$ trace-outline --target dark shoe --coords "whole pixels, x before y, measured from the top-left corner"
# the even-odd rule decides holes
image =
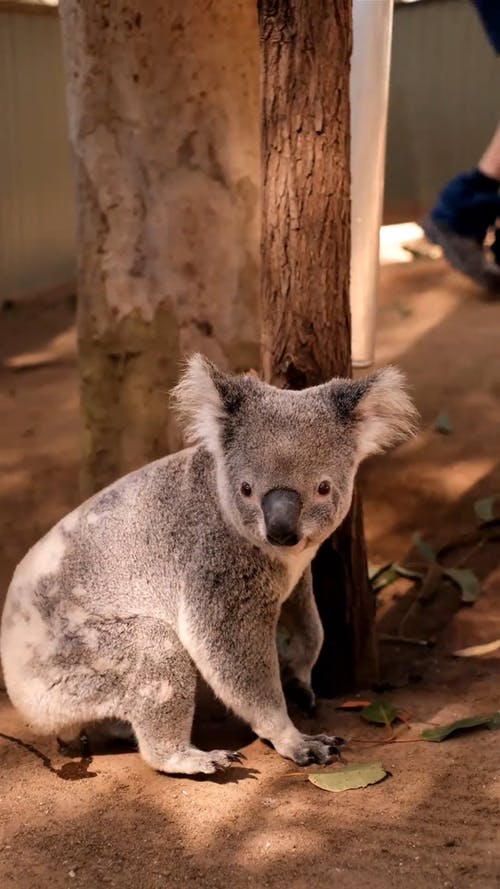
[[[450,229],[444,222],[437,221],[429,215],[422,220],[421,225],[428,240],[442,248],[445,257],[454,268],[490,290],[496,292],[500,292],[500,266],[488,259],[483,247],[476,239],[458,234]]]

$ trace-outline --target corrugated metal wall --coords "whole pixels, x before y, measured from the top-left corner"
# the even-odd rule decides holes
[[[55,10],[19,11],[14,3],[0,3],[0,299],[16,298],[73,283],[75,272],[75,202],[67,134],[59,22]],[[497,122],[499,65],[470,0],[424,0],[419,3],[396,5],[393,41],[385,191],[385,220],[414,217],[431,205],[439,188],[455,173],[475,165],[490,137]]]
[[[0,5],[0,299],[15,299],[48,289],[71,285],[75,275],[75,204],[70,155],[67,134],[59,19],[55,11],[30,12],[14,11]]]
[[[491,137],[499,117],[499,86],[500,62],[489,43],[471,0],[428,0],[412,4],[399,4],[395,6],[386,164],[385,217],[404,217],[427,208],[432,204],[438,191],[452,176],[475,165]]]

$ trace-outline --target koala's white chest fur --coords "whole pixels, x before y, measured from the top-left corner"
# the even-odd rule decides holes
[[[281,601],[285,601],[290,595],[302,576],[316,554],[318,547],[310,547],[296,554],[288,554],[286,558],[286,564],[288,575],[288,585]]]

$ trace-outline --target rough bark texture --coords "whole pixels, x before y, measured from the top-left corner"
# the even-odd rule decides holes
[[[259,14],[263,84],[263,112],[262,135],[264,188],[263,197],[262,275],[261,311],[264,376],[276,385],[298,388],[318,384],[333,376],[350,376],[349,265],[350,261],[349,78],[352,31],[352,14],[350,0],[259,0]],[[360,499],[356,494],[350,514],[339,532],[322,547],[313,567],[315,592],[326,632],[325,644],[316,669],[315,684],[321,694],[328,695],[371,680],[375,673],[375,649],[373,635],[374,602],[368,584]]]
[[[244,370],[258,362],[259,332],[258,314],[260,193],[258,50],[257,12],[251,0],[185,0],[173,3],[162,0],[132,0],[128,2],[60,0],[66,67],[70,136],[75,156],[79,221],[79,339],[85,431],[83,487],[88,494],[123,473],[176,447],[179,438],[169,425],[167,392],[178,375],[179,359],[197,348],[225,367]]]

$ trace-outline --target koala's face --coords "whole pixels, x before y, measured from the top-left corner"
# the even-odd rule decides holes
[[[175,392],[179,405],[188,417],[193,438],[203,443],[214,455],[217,467],[219,493],[224,511],[241,533],[255,544],[283,554],[318,545],[336,529],[349,511],[356,469],[363,458],[410,435],[416,412],[405,391],[402,375],[392,367],[359,381],[337,379],[320,386],[300,391],[280,390],[249,376],[235,377],[223,374],[197,355]]]

